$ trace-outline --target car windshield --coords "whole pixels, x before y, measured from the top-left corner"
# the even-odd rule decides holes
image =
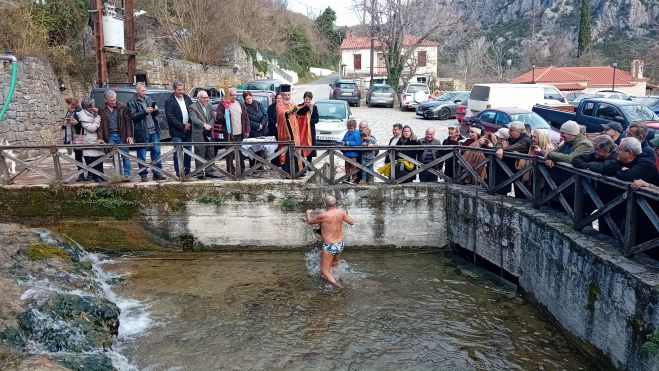
[[[651,97],[639,97],[634,99],[637,102],[646,106],[651,107],[659,105],[659,98]]]
[[[316,104],[317,110],[318,108],[319,119],[324,120],[346,120],[347,116],[347,112],[346,107],[344,102],[317,102]]]
[[[264,83],[250,83],[245,86],[245,90],[270,90],[270,85],[272,84]]]
[[[446,93],[440,96],[435,99],[437,101],[451,101],[455,99],[459,94],[460,93]]]
[[[372,88],[372,92],[377,93],[391,93],[392,91],[391,87],[389,86],[375,86]]]
[[[541,117],[533,112],[528,113],[511,114],[512,121],[519,121],[530,125],[532,130],[541,129],[549,129],[550,125]]]
[[[643,105],[639,104],[640,105],[625,105],[620,107],[624,114],[627,118],[629,122],[641,121],[654,120],[659,120],[659,116],[658,116],[651,110],[647,107]]]
[[[356,89],[357,87],[356,83],[345,83],[339,82],[335,84],[336,89],[337,88],[346,89]]]
[[[409,85],[407,88],[406,92],[409,93],[414,93],[418,91],[426,91],[429,89],[424,85]]]
[[[576,102],[578,102],[584,99],[591,98],[603,98],[604,96],[600,94],[584,94],[577,97],[573,100]]]
[[[265,96],[258,96],[253,94],[252,96],[253,100],[260,103],[264,110],[265,111],[267,111],[269,105],[268,104],[268,98]],[[237,95],[235,98],[244,103],[244,99],[243,99],[242,95]]]

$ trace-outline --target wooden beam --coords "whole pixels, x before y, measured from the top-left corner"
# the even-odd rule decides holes
[[[136,72],[135,41],[134,8],[134,0],[125,0],[124,8],[125,14],[124,22],[125,42],[125,54],[128,54],[127,67],[128,79],[127,83],[132,84],[135,80]]]
[[[97,68],[97,87],[103,87],[107,80],[107,66],[104,45],[104,41],[102,17],[103,13],[102,4],[102,0],[94,0],[92,12],[94,28],[96,62]]]

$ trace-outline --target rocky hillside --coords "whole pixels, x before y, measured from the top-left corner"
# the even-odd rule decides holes
[[[591,32],[592,45],[586,58],[576,58],[582,0],[441,0],[419,0],[428,7],[441,7],[450,2],[457,11],[458,22],[454,19],[455,15],[447,15],[443,22],[458,24],[442,28],[433,36],[447,48],[449,56],[444,62],[456,62],[452,57],[480,37],[484,37],[490,42],[502,45],[505,53],[504,59],[513,59],[512,72],[528,69],[531,64],[581,65],[608,64],[616,61],[621,68],[628,69],[631,59],[641,59],[645,61],[645,74],[655,80],[659,80],[659,47],[656,42],[659,32],[659,0],[590,0]],[[418,28],[423,28],[435,20],[420,20]]]

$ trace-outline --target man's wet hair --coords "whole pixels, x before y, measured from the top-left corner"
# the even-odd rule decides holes
[[[336,199],[335,197],[330,195],[326,195],[324,199],[325,205],[327,207],[336,207]]]

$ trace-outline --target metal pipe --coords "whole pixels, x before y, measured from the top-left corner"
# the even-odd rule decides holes
[[[10,87],[6,98],[2,108],[0,111],[0,121],[2,120],[11,100],[13,96],[16,82],[17,70],[17,59],[11,52],[11,50],[6,50],[4,54],[0,55],[0,60],[6,60],[12,62],[12,74]]]

